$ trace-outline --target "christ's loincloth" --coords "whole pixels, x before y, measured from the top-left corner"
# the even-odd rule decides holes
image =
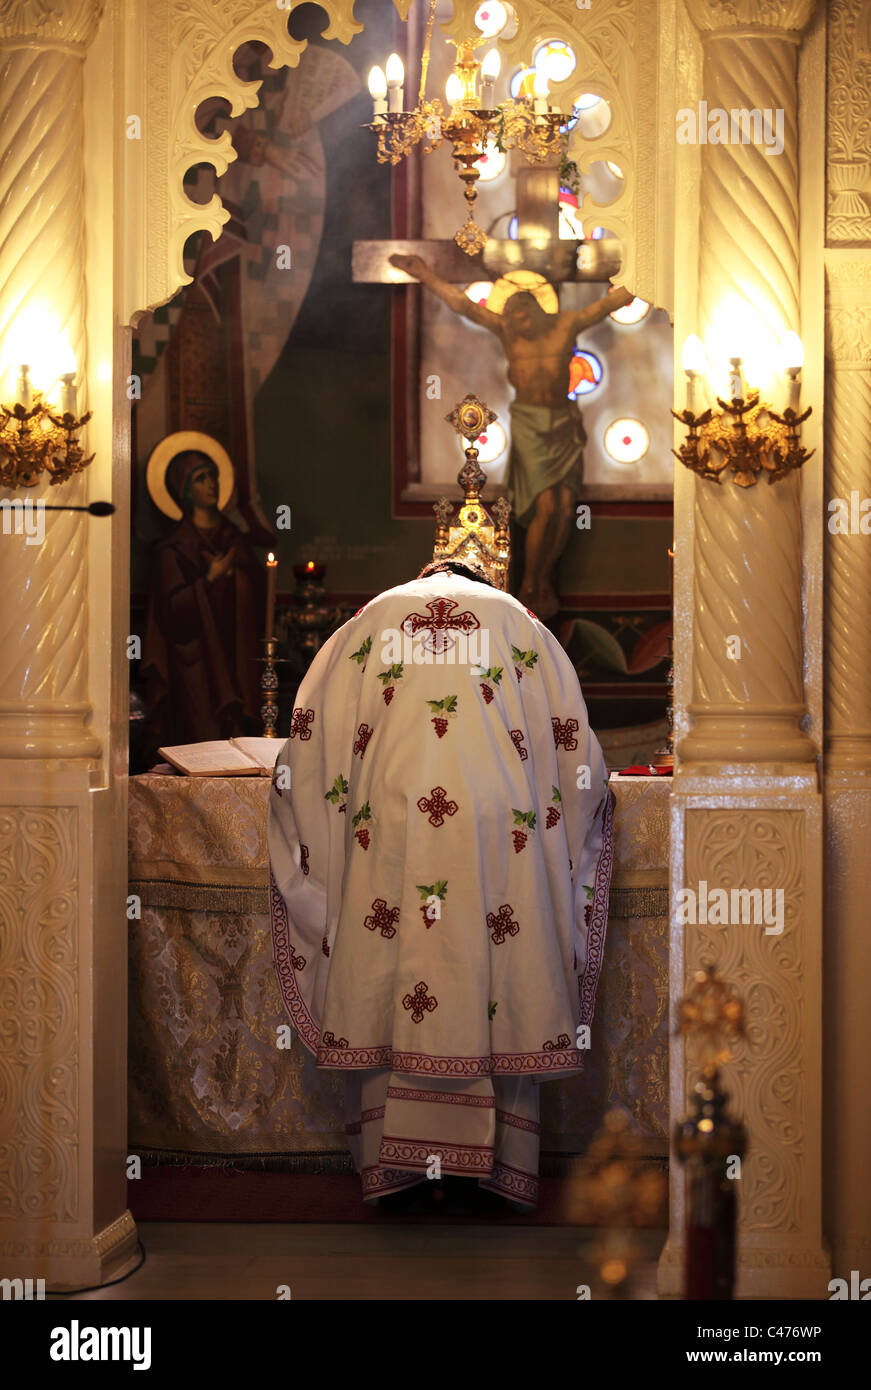
[[[555,407],[532,405],[515,401],[511,403],[511,449],[507,479],[516,518],[522,526],[528,526],[532,518],[537,497],[541,492],[558,484],[568,486],[576,496],[580,490],[582,451],[586,438],[581,416],[576,406],[569,403]]]

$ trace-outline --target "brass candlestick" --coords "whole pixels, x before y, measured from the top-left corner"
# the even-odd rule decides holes
[[[277,698],[278,686],[278,677],[275,665],[275,655],[277,644],[277,637],[271,636],[265,639],[265,647],[264,668],[260,682],[262,701],[260,712],[263,723],[263,737],[277,738],[278,704]]]

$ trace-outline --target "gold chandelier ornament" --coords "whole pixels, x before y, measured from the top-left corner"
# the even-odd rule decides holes
[[[426,99],[426,86],[436,0],[430,0],[417,103],[412,111],[403,110],[405,68],[397,54],[391,54],[384,69],[374,66],[369,75],[369,90],[374,102],[373,121],[366,126],[378,135],[377,161],[395,165],[422,141],[426,155],[438,148],[446,137],[451,145],[455,167],[463,184],[467,208],[465,224],[454,234],[457,245],[470,256],[482,251],[488,238],[473,217],[480,169],[476,166],[492,143],[501,153],[517,147],[532,162],[544,162],[562,153],[564,138],[561,128],[566,117],[548,106],[548,83],[544,74],[536,74],[533,96],[494,104],[494,85],[500,69],[499,50],[491,49],[481,62],[475,57],[475,49],[488,40],[483,34],[456,42],[456,60],[446,85],[447,109],[438,98]]]
[[[496,420],[496,414],[473,394],[468,394],[445,419],[468,441],[465,447],[465,462],[456,478],[464,494],[464,500],[454,521],[454,505],[446,498],[441,498],[434,506],[437,522],[433,561],[451,560],[483,570],[495,587],[507,591],[510,556],[509,520],[511,507],[505,497],[497,498],[492,507],[492,516],[481,500],[481,493],[488,478],[479,463],[476,442],[489,424]]]
[[[688,434],[675,455],[684,465],[699,476],[719,484],[728,474],[736,487],[753,487],[763,474],[770,484],[800,468],[813,455],[800,442],[799,427],[812,413],[811,407],[799,413],[800,374],[803,363],[803,349],[796,333],[789,333],[784,341],[785,372],[788,380],[788,404],[782,413],[778,413],[760,399],[760,393],[746,389],[740,356],[730,358],[730,400],[716,398],[717,411],[711,408],[696,413],[696,381],[706,374],[707,366],[701,341],[692,334],[684,346],[683,365],[687,381],[687,400],[685,410],[671,414],[688,428]]]
[[[17,399],[14,405],[0,404],[0,487],[11,490],[36,486],[43,474],[47,474],[52,485],[60,484],[84,470],[96,455],[85,456],[78,434],[92,416],[90,410],[80,417],[76,413],[75,373],[68,373],[60,377],[62,387],[60,412],[49,406],[42,393],[33,389],[29,377],[30,367],[22,364],[17,387]]]

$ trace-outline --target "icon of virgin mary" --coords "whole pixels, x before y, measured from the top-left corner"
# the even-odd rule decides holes
[[[234,475],[231,460],[218,441],[198,431],[182,431],[162,440],[149,459],[145,478],[153,502],[177,524],[154,554],[143,668],[148,686],[150,745],[188,743],[258,731],[260,642],[265,612],[265,574],[246,535],[223,514],[233,492]]]

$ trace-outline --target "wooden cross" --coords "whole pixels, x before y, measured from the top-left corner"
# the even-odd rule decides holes
[[[469,257],[451,240],[390,240],[354,241],[352,257],[352,278],[355,282],[405,284],[418,282],[389,263],[393,253],[421,255],[440,278],[449,282],[467,284],[478,279],[497,278],[509,271],[523,269],[537,272],[555,286],[569,281],[605,282],[618,272],[621,260],[619,243],[615,238],[580,241],[561,239],[558,231],[559,163],[531,165],[519,152],[512,153],[512,168],[516,182],[517,240],[490,238],[483,252]]]

